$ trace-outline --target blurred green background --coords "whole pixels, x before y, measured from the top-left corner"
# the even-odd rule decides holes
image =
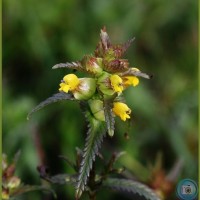
[[[26,119],[27,113],[40,102],[58,91],[58,86],[63,76],[70,72],[64,69],[52,70],[51,67],[57,63],[80,60],[85,55],[93,52],[99,39],[99,30],[105,25],[113,43],[122,43],[133,37],[137,38],[124,56],[129,59],[131,67],[137,67],[142,71],[155,75],[152,80],[141,79],[138,87],[128,89],[125,93],[127,103],[132,110],[133,116],[132,126],[117,119],[116,132],[113,139],[105,139],[101,151],[102,155],[110,154],[114,151],[127,151],[120,164],[127,167],[133,176],[143,176],[141,169],[136,167],[138,161],[145,167],[154,163],[159,152],[163,155],[163,169],[168,173],[178,158],[183,158],[185,162],[183,168],[177,181],[183,178],[191,178],[197,181],[198,151],[198,141],[197,128],[198,118],[197,67],[198,59],[197,50],[198,42],[197,31],[198,1],[184,0],[165,1],[161,0],[129,0],[123,1],[115,0],[76,0],[41,1],[29,0],[3,0],[3,152],[12,158],[17,151],[21,149],[21,155],[18,165],[17,173],[26,184],[40,184],[40,179],[36,167],[41,164],[49,165],[51,174],[74,172],[57,155],[68,155],[71,159],[75,159],[75,147],[83,148],[86,129],[86,125],[78,104],[71,102],[56,103],[34,114],[30,120]],[[74,199],[74,188],[67,186],[55,187],[59,199]],[[114,192],[102,190],[97,199],[132,199],[128,196],[121,196]],[[20,199],[30,200],[52,199],[52,197],[40,192],[34,192],[23,195]],[[125,139],[124,135],[126,131],[131,139]],[[175,191],[169,199],[175,199]]]

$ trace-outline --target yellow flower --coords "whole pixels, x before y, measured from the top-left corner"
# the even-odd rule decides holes
[[[111,75],[110,79],[112,87],[115,92],[120,93],[123,91],[122,80],[118,75]]]
[[[114,102],[113,113],[114,111],[115,115],[119,116],[123,121],[127,121],[125,120],[130,118],[129,114],[130,115],[131,114],[131,110],[126,104],[119,102]]]
[[[126,87],[131,85],[136,86],[139,84],[139,79],[135,76],[125,76],[124,78],[123,76],[124,84]]]
[[[68,91],[72,91],[76,89],[80,82],[77,76],[73,74],[70,74],[66,75],[63,79],[63,81],[60,85],[59,91],[62,91],[68,93]]]

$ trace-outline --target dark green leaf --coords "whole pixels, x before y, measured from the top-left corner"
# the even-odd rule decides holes
[[[89,111],[86,111],[85,114],[86,118],[89,123],[88,127],[89,129],[87,133],[87,136],[84,150],[82,160],[80,165],[79,174],[77,179],[76,192],[76,198],[79,199],[82,193],[85,189],[89,175],[91,168],[92,170],[93,162],[95,161],[95,157],[98,153],[100,147],[104,136],[106,132],[105,123],[106,122],[99,121],[95,119]]]
[[[114,134],[114,128],[115,122],[114,115],[112,111],[112,103],[109,101],[104,100],[104,111],[106,124],[107,126],[107,130],[110,137],[111,135],[111,138]]]
[[[66,100],[74,100],[74,98],[72,94],[64,93],[65,92],[61,92],[56,94],[55,94],[51,97],[50,97],[43,101],[38,105],[28,114],[27,119],[29,119],[32,114],[37,111],[48,105],[59,101]]]
[[[146,199],[153,200],[161,200],[150,188],[145,185],[135,181],[126,179],[113,178],[109,178],[102,182],[104,187],[108,187],[117,190],[122,191],[126,191],[132,193],[136,193],[140,195],[145,197]]]

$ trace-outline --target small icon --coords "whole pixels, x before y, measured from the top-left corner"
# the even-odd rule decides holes
[[[178,198],[181,200],[195,200],[195,197],[196,199],[198,193],[198,189],[197,185],[195,181],[190,179],[185,179],[181,180],[178,184],[176,189]]]

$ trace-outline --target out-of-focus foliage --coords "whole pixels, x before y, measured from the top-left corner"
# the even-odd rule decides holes
[[[132,37],[136,37],[135,41],[126,54],[132,66],[139,68],[143,71],[154,75],[153,80],[142,80],[137,88],[126,90],[127,103],[133,111],[133,121],[129,124],[118,121],[114,138],[107,140],[101,151],[106,158],[110,152],[120,150],[127,151],[121,162],[134,176],[138,176],[142,179],[146,171],[140,165],[146,166],[155,163],[156,156],[160,151],[163,156],[163,170],[168,171],[177,159],[182,157],[185,161],[179,180],[186,177],[197,180],[197,149],[198,145],[197,126],[197,13],[197,1],[185,0],[163,1],[153,0],[145,1],[138,0],[116,1],[112,0],[76,1],[71,0],[47,1],[20,0],[22,1],[7,0],[3,2],[3,151],[12,158],[16,151],[21,150],[21,156],[17,172],[24,182],[38,184],[40,180],[36,170],[36,166],[42,164],[48,165],[52,174],[66,172],[70,173],[70,169],[57,155],[67,155],[74,160],[75,147],[83,148],[86,126],[84,119],[78,105],[73,102],[57,103],[35,114],[30,121],[26,120],[27,113],[37,104],[58,91],[58,85],[63,76],[71,71],[50,69],[57,63],[78,60],[87,54],[93,51],[99,38],[99,30],[105,25],[113,43],[122,43]],[[72,187],[63,186],[56,189],[58,197],[73,199],[74,191]],[[121,198],[118,194],[102,191],[99,198],[110,199]],[[42,199],[41,193],[36,192],[24,195],[24,199]],[[175,200],[175,191],[170,198]]]
[[[7,159],[7,155],[5,154],[2,155],[2,188],[1,199],[6,200],[10,199],[14,199],[18,196],[25,193],[34,191],[39,190],[47,190],[52,191],[47,187],[43,186],[31,185],[27,185],[21,182],[21,181],[20,177],[15,176],[16,165],[20,154],[20,152],[18,152],[11,163],[9,163]],[[54,194],[54,197],[56,197],[53,191],[52,194]]]

